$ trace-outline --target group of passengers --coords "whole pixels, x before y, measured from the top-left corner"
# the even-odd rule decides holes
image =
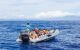
[[[29,23],[27,23],[26,28],[27,28],[25,32],[25,30],[21,32],[21,35],[29,33],[29,37],[31,37],[33,39],[37,38],[42,35],[48,34],[49,32],[49,31],[45,29],[44,30],[40,30],[36,27],[33,31],[28,30],[31,28]],[[24,33],[23,34],[23,32],[24,32]]]
[[[38,38],[39,36],[44,35],[49,33],[49,31],[45,29],[44,30],[40,30],[37,28],[35,28],[34,31],[31,31],[30,34],[29,34],[32,39]]]

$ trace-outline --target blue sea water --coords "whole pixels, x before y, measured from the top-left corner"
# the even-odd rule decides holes
[[[79,21],[0,21],[0,50],[80,50],[80,22]],[[45,42],[35,43],[20,43],[16,42],[16,40],[18,36],[20,31],[26,29],[26,26],[27,22],[29,22],[33,30],[36,26],[40,29],[59,29],[60,31],[60,32],[57,36],[50,40]]]

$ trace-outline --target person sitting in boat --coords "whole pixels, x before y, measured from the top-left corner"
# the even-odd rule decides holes
[[[34,30],[36,33],[37,34],[39,34],[39,29],[36,27]]]
[[[31,31],[33,32],[30,32],[30,36],[33,40],[34,39],[38,38],[38,36],[35,31]]]
[[[42,29],[40,32],[39,30],[39,36],[44,35],[44,33]]]
[[[34,30],[38,36],[45,34],[44,33],[44,31],[42,30],[40,30],[36,27]]]
[[[30,32],[30,36],[33,40],[34,39],[39,37],[39,29],[37,27],[32,31]]]
[[[48,34],[49,32],[49,31],[45,29],[43,30],[44,34]]]
[[[48,30],[44,29],[45,30],[40,30],[39,32],[39,36],[42,35],[48,34],[50,32]]]

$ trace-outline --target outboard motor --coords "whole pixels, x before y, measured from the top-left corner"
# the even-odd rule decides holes
[[[30,29],[27,29],[20,32],[20,39],[24,42],[29,42],[29,35],[28,35],[30,31],[28,30]]]
[[[20,37],[23,42],[29,42],[29,38],[28,34],[21,34]]]

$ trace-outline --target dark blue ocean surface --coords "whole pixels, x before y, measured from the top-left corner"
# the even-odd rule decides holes
[[[80,22],[79,21],[1,21],[0,24],[0,50],[80,50]],[[34,43],[20,43],[16,42],[16,40],[18,36],[20,31],[26,29],[26,26],[27,22],[29,22],[32,28],[30,29],[34,29],[36,26],[40,29],[59,29],[60,31],[60,33],[55,37],[53,39],[46,42]]]

